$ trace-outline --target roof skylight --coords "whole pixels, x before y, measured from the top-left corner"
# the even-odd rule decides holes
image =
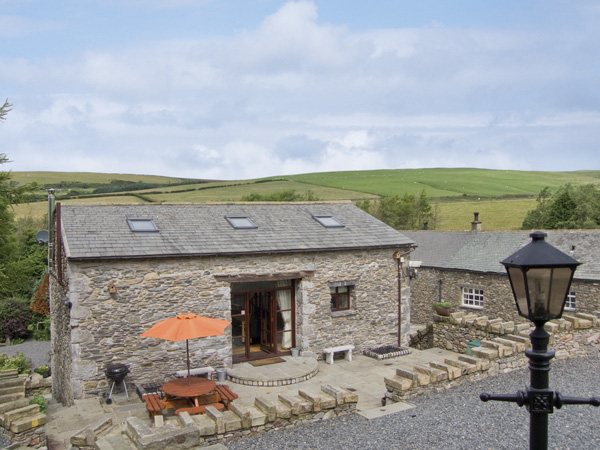
[[[253,229],[258,228],[250,219],[249,217],[245,216],[225,216],[226,219],[234,229]]]
[[[136,232],[158,232],[158,229],[154,223],[153,219],[147,218],[128,218],[127,221],[131,231]]]
[[[330,228],[340,228],[345,226],[331,215],[313,215],[313,218],[319,222],[319,223],[325,227]]]

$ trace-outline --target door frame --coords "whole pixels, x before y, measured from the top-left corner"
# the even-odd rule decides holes
[[[232,322],[237,317],[244,317],[242,336],[232,336],[232,346],[236,339],[241,337],[244,343],[244,355],[232,355],[233,363],[243,362],[290,354],[290,349],[282,350],[278,350],[278,335],[287,332],[291,332],[291,347],[295,347],[296,332],[295,299],[296,280],[292,279],[290,286],[280,287],[272,286],[274,287],[263,289],[255,289],[235,290],[232,284],[231,297],[238,295],[244,295],[244,309],[242,314],[234,314],[232,310]],[[253,295],[269,293],[269,299],[268,310],[265,317],[262,317],[266,310],[265,308],[260,307],[261,315],[257,324],[260,335],[260,349],[266,353],[254,354],[250,351],[252,330],[252,322],[251,317]],[[278,320],[277,322],[278,311],[277,292],[283,290],[289,290],[291,297],[291,330],[278,330]],[[265,346],[263,343],[263,331],[266,331],[269,339]],[[261,322],[265,319],[270,321],[265,328]]]

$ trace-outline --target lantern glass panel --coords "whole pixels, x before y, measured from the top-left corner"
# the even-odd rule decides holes
[[[550,314],[549,301],[551,294],[552,268],[537,268],[535,269],[530,269],[526,272],[527,280],[527,285],[530,304],[529,305],[529,314],[531,320],[547,320]]]
[[[561,267],[559,268],[554,268],[552,272],[552,289],[549,301],[549,314],[551,318],[557,318],[561,316],[563,311],[564,305],[565,304],[573,274],[573,269],[568,267]]]
[[[529,318],[529,310],[525,280],[525,272],[518,267],[508,267],[507,270],[515,299],[519,314],[524,317]]]

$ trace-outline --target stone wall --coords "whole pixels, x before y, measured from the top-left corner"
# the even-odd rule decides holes
[[[58,328],[61,342],[70,339],[71,364],[70,387],[75,398],[90,394],[97,394],[107,388],[103,367],[110,362],[126,363],[130,368],[129,381],[146,382],[161,380],[185,366],[185,342],[175,343],[138,336],[156,322],[183,312],[192,312],[209,317],[231,320],[230,281],[234,279],[249,279],[275,275],[281,278],[296,278],[296,345],[304,355],[320,356],[322,348],[352,343],[359,350],[376,346],[397,344],[398,298],[397,266],[391,250],[355,251],[310,253],[287,255],[260,255],[115,261],[91,262],[70,262],[68,269],[68,297],[73,306],[69,312],[69,328]],[[191,367],[232,367],[232,339],[228,328],[225,335],[189,341]],[[350,311],[331,312],[328,282],[355,280]],[[402,328],[404,337],[408,331],[410,287],[406,284],[402,290]],[[111,285],[117,287],[114,293],[108,292]]]
[[[60,273],[65,274],[67,268],[65,259],[55,258],[50,272],[49,285],[49,297],[51,332],[51,367],[53,378],[52,394],[55,399],[67,406],[72,406],[74,402],[72,391],[69,382],[71,375],[71,362],[72,356],[70,342],[71,337],[70,310],[71,304],[68,295],[69,286],[66,277],[58,278],[57,264],[62,265]],[[63,248],[58,248],[56,255],[64,253]],[[52,241],[56,243],[56,233]]]
[[[411,281],[411,316],[414,323],[425,324],[433,322],[435,313],[432,308],[433,303],[441,301],[451,302],[455,311],[471,312],[523,324],[527,320],[520,317],[517,312],[513,296],[507,276],[503,274],[484,273],[453,270],[427,268],[423,267],[418,270],[418,276]],[[592,314],[600,310],[600,283],[583,280],[573,280],[572,289],[576,294],[577,312]],[[482,288],[484,292],[483,308],[472,308],[462,306],[462,287]]]

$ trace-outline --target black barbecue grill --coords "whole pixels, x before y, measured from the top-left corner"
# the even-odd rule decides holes
[[[110,390],[106,395],[106,403],[111,405],[112,401],[111,396],[115,385],[122,384],[125,394],[128,400],[128,395],[125,382],[123,381],[129,372],[129,369],[127,365],[119,363],[112,363],[106,366],[105,373],[107,379],[112,382]]]

